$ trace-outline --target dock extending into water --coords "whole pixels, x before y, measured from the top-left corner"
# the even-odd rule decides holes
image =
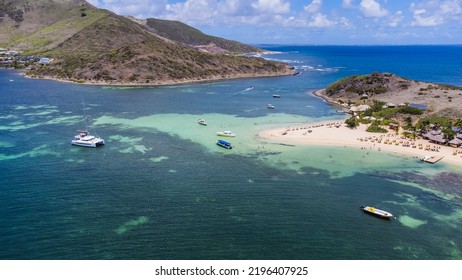
[[[439,161],[445,157],[443,156],[432,156],[430,157],[426,157],[422,159],[422,161],[433,164],[437,163]]]

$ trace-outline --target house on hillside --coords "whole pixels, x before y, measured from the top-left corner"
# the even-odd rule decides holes
[[[10,50],[6,52],[8,53],[7,54],[10,56],[17,56],[21,53],[18,51]]]
[[[395,108],[396,106],[397,105],[391,102],[389,102],[382,106],[383,109],[390,108]]]
[[[423,104],[420,104],[412,103],[407,106],[423,110],[424,112],[427,108],[427,105]]]
[[[39,63],[42,64],[47,64],[51,62],[52,60],[52,59],[44,57],[42,57],[41,59],[40,57]]]
[[[350,107],[350,112],[355,113],[359,112],[363,112],[371,108],[369,105],[360,105],[358,106],[354,106]]]

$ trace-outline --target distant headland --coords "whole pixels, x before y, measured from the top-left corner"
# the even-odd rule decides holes
[[[142,20],[129,17],[120,16],[109,11],[97,8],[83,0],[51,0],[23,1],[5,2],[5,12],[0,23],[0,48],[18,51],[25,57],[44,57],[52,59],[46,63],[18,63],[9,65],[15,68],[26,68],[28,76],[32,77],[99,85],[160,85],[225,79],[292,75],[294,70],[288,64],[245,55],[249,53],[261,53],[263,50],[234,41],[207,35],[198,30],[180,22],[156,19],[146,19]]]

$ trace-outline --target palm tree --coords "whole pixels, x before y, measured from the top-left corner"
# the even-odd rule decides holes
[[[355,116],[353,116],[351,117],[344,122],[346,123],[348,127],[352,128],[356,128],[359,124],[359,122]]]
[[[461,118],[457,118],[453,123],[453,126],[458,128],[462,129],[462,120]]]
[[[409,128],[410,131],[412,131],[412,137],[415,141],[416,137],[416,133],[417,129],[416,126],[412,126],[412,124]]]

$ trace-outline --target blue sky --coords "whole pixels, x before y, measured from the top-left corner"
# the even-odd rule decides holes
[[[250,44],[264,44],[355,45],[438,44],[462,44],[462,0],[427,0],[419,1],[397,0],[249,0],[86,0],[97,7],[107,9],[121,15],[129,15],[139,18],[156,18],[180,21],[199,29],[205,33]]]

